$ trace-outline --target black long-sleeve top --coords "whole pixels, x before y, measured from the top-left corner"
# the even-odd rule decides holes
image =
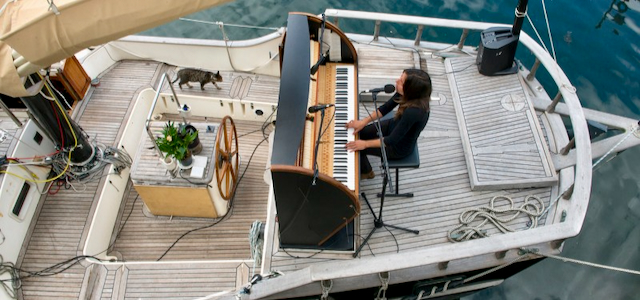
[[[393,151],[400,156],[405,156],[411,154],[415,146],[418,137],[428,122],[430,112],[417,107],[407,107],[403,112],[400,118],[390,120],[388,134],[384,138],[385,147],[389,147]],[[380,113],[384,116],[393,111],[393,109],[399,105],[395,100],[401,96],[397,93],[379,108]]]

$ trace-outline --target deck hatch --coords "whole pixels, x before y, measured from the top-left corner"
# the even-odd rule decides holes
[[[470,66],[476,63],[472,57],[447,58],[445,65],[448,74],[465,155],[472,190],[502,189],[551,186],[558,181],[543,134],[537,119],[537,115],[526,93],[518,74],[498,76],[485,76],[478,73],[477,69]]]

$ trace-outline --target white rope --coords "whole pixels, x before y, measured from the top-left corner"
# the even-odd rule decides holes
[[[333,281],[331,280],[323,280],[320,282],[322,290],[322,294],[320,298],[321,300],[325,300],[328,299],[329,293],[331,290],[333,285]]]
[[[542,0],[542,3],[545,20],[549,37],[550,43],[551,48],[552,50],[551,54],[553,55],[554,61],[557,61],[552,34],[551,34],[549,22],[547,10],[546,9],[545,0]]]
[[[544,204],[542,200],[536,196],[530,195],[525,197],[524,203],[520,207],[516,207],[514,202],[509,196],[496,196],[491,199],[489,206],[483,206],[473,209],[469,209],[462,212],[459,218],[461,224],[455,228],[449,231],[447,236],[450,242],[460,242],[476,238],[487,237],[487,230],[482,228],[489,222],[503,233],[512,232],[516,231],[505,224],[515,219],[522,213],[528,215],[530,222],[527,229],[535,228],[538,224],[538,221],[544,210]],[[495,207],[495,201],[503,198],[509,202],[509,208],[503,209],[499,209]],[[529,201],[532,199],[536,201]]]
[[[553,207],[556,202],[560,199],[569,188],[567,190],[563,191],[564,192],[558,194],[558,195],[547,207],[543,212],[541,215],[541,217],[545,216],[547,214],[551,207]]]
[[[46,81],[53,90],[62,98],[69,109],[73,108],[72,107],[62,93],[57,89],[55,87],[51,81],[49,76],[46,76]],[[42,95],[42,90],[41,93]],[[47,98],[46,96],[45,98]],[[44,95],[43,96],[44,98]]]
[[[533,23],[531,19],[528,14],[528,9],[526,12],[520,13],[527,17],[528,21],[535,33],[541,45],[548,54],[549,52],[552,56],[554,61],[557,61],[553,39],[551,34],[549,21],[548,14],[546,8],[545,0],[541,0],[545,19],[545,23],[547,28],[547,33],[548,33],[551,51],[547,48],[546,44],[542,39],[536,27]],[[518,16],[518,12],[516,8],[516,16]]]
[[[550,254],[546,254],[534,252],[534,254],[560,260],[564,262],[570,262],[583,265],[599,268],[616,271],[632,274],[636,275],[640,275],[640,271],[633,270],[629,269],[614,267],[609,266],[600,264],[593,263],[565,257],[558,256]]]
[[[548,54],[549,52],[545,42],[542,39],[540,35],[528,14],[527,15],[527,19],[529,22],[541,45]]]
[[[386,300],[386,292],[389,286],[389,272],[381,272],[383,273],[378,273],[381,284],[382,284],[378,291],[377,295],[375,299],[376,300]]]

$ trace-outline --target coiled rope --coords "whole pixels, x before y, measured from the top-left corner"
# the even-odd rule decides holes
[[[252,224],[249,236],[250,245],[252,260],[253,258],[254,262],[252,269],[252,274],[255,274],[255,265],[261,265],[262,253],[263,243],[263,239],[260,238],[260,233],[262,226],[262,222],[256,220]]]
[[[526,230],[537,227],[538,221],[543,213],[545,205],[541,199],[536,196],[530,195],[525,197],[524,203],[520,207],[516,207],[514,202],[509,196],[496,196],[491,199],[489,206],[483,206],[476,208],[466,210],[460,214],[459,220],[461,224],[448,232],[447,237],[451,242],[460,242],[472,239],[485,237],[489,236],[486,229],[482,228],[488,223],[490,223],[503,233],[512,232],[517,231],[507,226],[507,223],[517,218],[522,214],[528,215],[529,219]],[[495,204],[497,200],[505,200],[509,202],[509,207],[505,209],[498,209]]]

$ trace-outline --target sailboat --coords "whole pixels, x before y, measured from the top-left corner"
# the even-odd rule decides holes
[[[579,234],[590,199],[592,167],[608,156],[640,144],[639,121],[583,108],[572,84],[551,55],[521,29],[527,3],[520,0],[513,25],[332,9],[319,15],[289,12],[286,27],[255,39],[240,41],[126,36],[225,1],[198,1],[186,7],[180,3],[90,1],[17,1],[5,3],[1,20],[22,20],[3,28],[0,49],[3,58],[0,93],[19,99],[28,109],[2,107],[2,149],[7,153],[2,171],[0,219],[2,266],[2,299],[141,299],[158,298],[192,299],[381,298],[454,299],[502,283],[505,279],[550,256],[561,254],[564,241]],[[347,153],[338,141],[357,138],[344,130],[344,121],[366,116],[394,94],[385,84],[392,82],[406,69],[423,69],[432,76],[431,118],[419,137],[413,162],[372,161],[377,177],[366,180],[359,178],[358,153]],[[181,139],[187,124],[195,129],[201,150],[192,150],[191,162],[178,167],[160,142]],[[379,35],[381,22],[416,26],[416,39]],[[459,43],[421,39],[424,27],[452,30],[460,33]],[[371,35],[343,32],[340,24],[351,20],[373,25]],[[190,70],[201,82],[190,88],[182,85],[180,70]],[[84,25],[87,11],[100,12],[99,21],[110,26]],[[545,86],[535,77],[541,66],[552,78],[552,86]],[[592,133],[612,128],[620,133],[591,141]],[[480,45],[466,42],[470,32],[481,33]],[[526,56],[516,56],[516,48],[528,50]],[[133,10],[135,21],[125,18]]]

